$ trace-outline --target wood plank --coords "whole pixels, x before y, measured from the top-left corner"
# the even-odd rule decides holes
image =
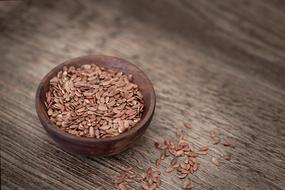
[[[178,127],[182,127],[184,122],[190,122],[194,128],[187,131],[187,138],[196,148],[208,143],[210,147],[209,155],[199,158],[201,165],[197,173],[189,177],[193,180],[194,189],[282,189],[285,185],[285,165],[284,161],[285,151],[285,53],[284,19],[285,13],[281,10],[285,5],[282,1],[257,1],[253,3],[249,0],[235,1],[138,1],[85,1],[34,1],[20,2],[6,10],[6,2],[0,2],[0,52],[2,56],[0,72],[1,189],[94,189],[98,183],[106,189],[114,189],[112,176],[118,175],[123,167],[133,166],[135,171],[143,173],[135,159],[139,159],[141,167],[154,166],[154,162],[160,155],[153,145],[154,141],[175,137],[175,132]],[[131,148],[121,154],[111,157],[86,157],[70,154],[61,150],[47,135],[37,119],[34,107],[34,96],[39,81],[51,68],[67,59],[91,53],[102,53],[126,58],[144,70],[153,82],[157,96],[156,113],[149,128],[143,137]],[[181,189],[182,182],[173,174],[165,173],[168,163],[166,159],[158,169],[162,172],[162,184],[160,189]],[[211,144],[209,134],[211,129],[217,129],[222,137],[227,137],[234,143],[235,149]],[[233,153],[233,159],[217,168],[210,161],[212,157],[219,157],[227,152]]]

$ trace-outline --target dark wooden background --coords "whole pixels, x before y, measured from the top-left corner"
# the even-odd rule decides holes
[[[285,189],[285,0],[211,0],[175,1],[171,0],[79,1],[66,0],[60,1],[36,1],[0,1],[0,104],[1,146],[1,189],[95,189],[97,183],[102,185],[106,189],[114,189],[112,177],[120,172],[123,167],[133,166],[135,171],[141,172],[134,158],[140,160],[143,167],[154,165],[154,160],[160,155],[153,146],[154,141],[175,136],[175,130],[186,122],[191,122],[194,129],[188,130],[187,139],[197,147],[210,143],[209,131],[216,128],[222,136],[226,136],[235,144],[235,148],[210,145],[209,155],[200,159],[201,165],[199,171],[190,177],[193,181],[194,189],[259,189]],[[36,88],[41,78],[52,68],[65,60],[85,54],[104,54],[122,57],[131,61],[145,71],[154,84],[157,96],[157,107],[153,121],[146,133],[133,147],[119,155],[105,158],[86,157],[73,155],[63,151],[48,137],[38,120],[34,108]],[[181,181],[172,174],[164,172],[168,162],[163,161],[159,169],[162,173],[162,185],[160,189],[180,189]],[[223,162],[219,168],[210,163],[211,157],[218,157],[227,152],[234,154],[231,162]]]

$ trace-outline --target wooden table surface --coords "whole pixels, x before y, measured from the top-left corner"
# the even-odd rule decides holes
[[[199,158],[200,168],[195,174],[188,177],[193,181],[194,189],[285,189],[285,2],[281,0],[224,0],[214,1],[210,0],[176,1],[168,0],[84,1],[38,1],[14,1],[0,2],[0,109],[1,141],[1,189],[95,189],[96,184],[100,184],[106,189],[114,189],[113,177],[121,172],[124,167],[133,166],[135,171],[142,173],[135,159],[139,160],[142,167],[154,166],[154,160],[159,157],[159,153],[153,146],[154,141],[175,137],[176,129],[183,126],[183,122],[190,122],[194,128],[187,131],[186,139],[196,147],[208,144],[210,148],[208,155]],[[65,60],[85,54],[104,54],[122,57],[129,60],[146,72],[154,85],[157,97],[156,111],[152,123],[144,135],[133,147],[118,155],[111,157],[87,157],[75,155],[62,151],[47,135],[36,116],[35,107],[35,92],[40,80],[49,70]],[[162,183],[160,189],[181,189],[182,180],[178,179],[174,173],[165,173],[169,161],[164,160],[158,168],[161,172]],[[227,137],[236,147],[232,148],[211,144],[209,133],[212,129],[217,129],[221,137]],[[217,167],[211,163],[211,157],[219,157],[227,152],[232,154],[232,161],[222,161],[221,166]]]

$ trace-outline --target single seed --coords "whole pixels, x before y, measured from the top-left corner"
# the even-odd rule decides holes
[[[90,137],[94,137],[95,136],[95,132],[93,127],[90,127],[89,129],[89,133]]]
[[[210,135],[212,139],[216,137],[216,131],[217,130],[213,129],[210,131]]]
[[[212,158],[211,160],[214,165],[219,166],[220,164],[219,160],[215,158]]]
[[[231,146],[231,143],[226,139],[222,139],[221,142],[222,145],[227,146]]]
[[[175,170],[175,168],[171,166],[167,168],[166,171],[168,173],[169,173]]]
[[[216,137],[212,139],[212,143],[215,145],[220,143],[220,139]]]
[[[186,177],[187,177],[188,173],[178,173],[177,176],[178,178],[183,179]]]
[[[161,162],[161,159],[157,159],[155,163],[156,163],[156,166],[159,166]]]
[[[198,154],[201,155],[207,155],[208,153],[207,149],[206,151],[199,151]]]
[[[201,147],[200,150],[201,151],[207,151],[208,150],[208,146],[206,145],[205,145]]]
[[[184,126],[189,129],[192,129],[192,125],[188,123],[184,123]]]
[[[182,188],[185,189],[189,190],[193,188],[192,181],[188,179],[186,179],[183,183]]]
[[[231,159],[231,154],[227,154],[223,156],[225,160],[226,160],[230,161]]]

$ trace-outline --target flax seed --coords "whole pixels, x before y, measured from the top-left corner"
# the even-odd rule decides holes
[[[219,160],[216,158],[212,158],[211,161],[214,165],[219,166],[220,164]]]
[[[144,108],[144,103],[143,96],[137,85],[129,81],[129,76],[121,72],[105,69],[94,64],[89,64],[77,68],[73,67],[64,67],[62,71],[60,71],[50,80],[45,102],[48,116],[53,123],[62,130],[73,135],[94,138],[104,138],[118,135],[134,127],[137,122],[141,119]],[[114,122],[117,118],[123,123],[119,125],[118,122]],[[130,78],[133,79],[135,75]]]
[[[222,139],[221,142],[222,145],[227,146],[231,146],[231,143],[226,139]]]

